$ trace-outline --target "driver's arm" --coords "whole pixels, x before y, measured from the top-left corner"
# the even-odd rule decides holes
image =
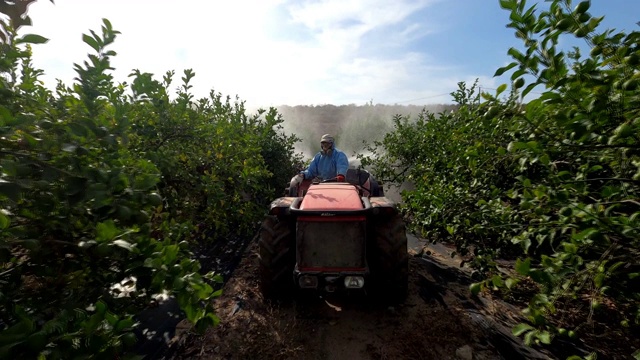
[[[312,160],[310,164],[307,169],[302,172],[304,176],[305,179],[312,179],[318,175],[318,168],[317,170],[319,158],[320,157],[317,153]]]
[[[338,155],[336,159],[336,164],[337,176],[342,175],[343,177],[346,176],[347,171],[349,166],[347,157],[345,153],[341,152],[336,155]]]

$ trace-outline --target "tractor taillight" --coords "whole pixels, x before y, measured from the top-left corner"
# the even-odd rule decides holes
[[[360,276],[346,276],[344,280],[345,287],[348,288],[354,289],[361,288],[364,286],[364,278]]]

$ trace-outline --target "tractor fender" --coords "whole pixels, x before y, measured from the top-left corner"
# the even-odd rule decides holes
[[[299,198],[295,197],[281,197],[272,201],[269,207],[269,215],[289,215],[289,210],[294,201]]]
[[[395,202],[391,200],[386,197],[370,197],[369,200],[374,214],[380,214],[380,213],[389,215],[390,214],[395,214],[398,212],[397,205]]]

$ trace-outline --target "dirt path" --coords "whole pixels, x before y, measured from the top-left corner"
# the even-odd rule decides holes
[[[549,356],[524,347],[510,333],[509,326],[518,322],[517,309],[485,299],[471,297],[468,290],[470,275],[458,268],[459,263],[444,254],[443,248],[430,249],[430,255],[412,257],[410,264],[410,282],[409,295],[405,303],[396,307],[384,306],[373,299],[357,295],[297,298],[282,304],[266,304],[258,290],[256,243],[251,243],[245,256],[224,289],[224,295],[216,301],[217,314],[221,317],[221,324],[201,336],[189,333],[186,323],[175,339],[173,359],[346,359],[350,360],[381,359],[478,359],[550,358]]]

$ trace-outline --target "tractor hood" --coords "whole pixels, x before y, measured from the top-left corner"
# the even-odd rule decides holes
[[[327,184],[319,184],[310,186],[301,203],[299,208],[300,210],[313,211],[323,210],[332,211],[359,210],[364,208],[361,198],[355,186],[349,184],[339,183],[329,183]]]

